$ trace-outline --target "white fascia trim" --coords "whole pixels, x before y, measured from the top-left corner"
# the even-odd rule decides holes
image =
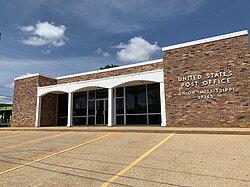
[[[242,31],[236,32],[228,34],[222,35],[217,36],[203,39],[199,40],[197,40],[189,42],[178,44],[165,47],[162,48],[162,51],[172,50],[174,49],[190,46],[199,44],[203,44],[204,43],[216,41],[230,38],[239,36],[246,35],[248,34],[248,30],[244,30]]]
[[[76,74],[69,75],[65,76],[57,77],[57,80],[62,79],[74,77],[86,75],[100,73],[105,72],[118,70],[127,68],[139,66],[151,64],[161,62],[163,62],[163,59],[158,59],[156,60],[155,60],[143,62],[132,64],[122,66],[111,68],[106,69],[102,70],[98,70],[87,72]]]
[[[75,82],[65,83],[53,85],[47,86],[38,87],[38,89],[44,89],[56,87],[59,87],[63,85],[63,86],[74,85],[84,83],[89,83],[99,81],[103,81],[111,79],[124,78],[128,77],[129,76],[133,75],[133,76],[146,74],[159,72],[163,72],[163,69],[158,69],[156,70],[148,71],[136,73],[130,74],[121,75],[108,77],[98,79],[94,79],[83,81]]]
[[[18,80],[32,77],[38,76],[42,76],[47,78],[56,79],[56,78],[48,76],[43,74],[37,73],[33,74],[30,74],[18,77],[14,78],[14,80]]]

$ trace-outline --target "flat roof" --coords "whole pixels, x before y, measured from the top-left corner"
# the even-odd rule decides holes
[[[38,73],[33,73],[35,74],[29,74],[14,78],[14,80],[18,80],[28,78],[37,76],[41,76],[49,78],[55,79],[57,78],[46,75]]]
[[[182,44],[177,44],[165,47],[162,48],[162,51],[164,51],[176,49],[185,47],[194,45],[206,43],[216,41],[230,38],[239,36],[246,35],[248,34],[248,30],[242,30],[244,31],[235,32],[227,34],[207,38],[193,41],[189,42],[181,43]]]

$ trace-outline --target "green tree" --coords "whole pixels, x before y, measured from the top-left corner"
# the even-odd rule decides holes
[[[112,65],[107,65],[103,67],[100,67],[100,70],[111,68],[118,67],[118,65],[110,64]]]

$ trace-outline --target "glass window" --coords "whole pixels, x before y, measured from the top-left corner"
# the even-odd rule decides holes
[[[126,87],[126,113],[128,114],[145,113],[146,113],[146,86],[144,85],[139,85],[141,86],[136,86]]]
[[[116,114],[124,114],[124,99],[122,98],[117,98],[116,101]]]
[[[149,125],[157,125],[161,124],[161,115],[159,114],[155,115],[149,115]]]
[[[59,94],[58,97],[58,117],[67,117],[68,113],[68,94]]]
[[[124,125],[124,116],[116,116],[116,124],[119,125]]]
[[[108,124],[108,100],[105,100],[105,124]]]
[[[93,116],[89,116],[88,119],[88,125],[95,125],[95,117]]]
[[[108,90],[106,89],[102,89],[100,90],[96,90],[96,99],[108,98]]]
[[[57,125],[65,125],[66,127],[67,123],[67,117],[60,117],[58,118],[57,119]]]
[[[126,121],[127,125],[137,125],[141,124],[142,125],[146,125],[147,123],[147,115],[127,115],[126,117]]]
[[[73,125],[86,125],[86,117],[73,117]]]
[[[95,90],[91,91],[89,91],[89,99],[95,99],[95,93],[96,95]]]
[[[86,116],[87,114],[87,92],[80,92],[78,93],[74,93],[73,98],[73,116]]]
[[[156,84],[151,84],[147,85],[148,93],[148,112],[151,113],[159,113],[161,112],[160,103],[160,88],[158,83]]]
[[[124,88],[122,87],[118,88],[116,88],[116,97],[123,97],[124,95]]]
[[[92,101],[88,101],[88,115],[95,115],[95,102],[93,99]]]

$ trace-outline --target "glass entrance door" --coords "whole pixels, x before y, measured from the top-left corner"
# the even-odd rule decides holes
[[[108,113],[107,108],[107,100],[96,100],[96,125],[103,125],[107,124],[107,111]]]

